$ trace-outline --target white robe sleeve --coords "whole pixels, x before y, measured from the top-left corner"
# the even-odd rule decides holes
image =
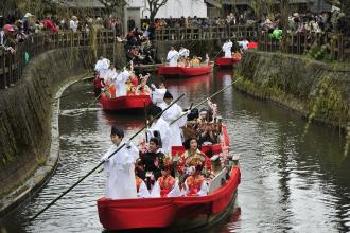
[[[151,197],[155,198],[160,197],[160,186],[158,181],[156,181],[152,189],[150,196]]]
[[[132,163],[136,163],[136,161],[139,157],[139,151],[135,144],[132,142],[130,142],[126,144],[126,147],[128,151],[129,155],[129,157],[128,162]]]
[[[176,104],[174,105],[164,112],[163,111],[162,117],[164,120],[170,124],[171,122],[175,120],[180,116],[182,111],[180,107]]]
[[[187,123],[187,115],[189,114],[185,113],[180,113],[183,114],[179,120],[177,122],[178,126],[181,127],[186,125]]]
[[[166,124],[162,130],[164,132],[160,134],[165,136],[162,137],[164,138],[160,138],[164,141],[162,141],[163,145],[162,144],[164,151],[165,154],[170,154],[171,152],[171,142],[170,144],[171,139],[170,137],[172,132],[171,131],[171,130],[168,124]]]
[[[181,192],[179,188],[179,183],[177,178],[176,180],[172,190],[171,191],[168,195],[168,197],[177,197],[181,196],[182,193]]]
[[[201,188],[200,190],[197,194],[199,195],[197,196],[207,196],[209,191],[209,186],[207,182],[205,181],[204,180],[202,186],[201,184]]]
[[[144,181],[142,181],[140,185],[140,188],[138,193],[138,197],[141,198],[147,198],[151,197],[151,196],[148,190],[147,189],[146,185]]]
[[[153,104],[154,104],[158,106],[162,103],[163,103],[163,100],[164,94],[166,91],[166,89],[154,89],[156,90],[152,91],[152,100]]]
[[[171,60],[173,56],[173,52],[171,51],[169,51],[167,56],[167,60],[170,61]]]

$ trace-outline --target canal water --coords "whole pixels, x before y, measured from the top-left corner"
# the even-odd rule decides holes
[[[308,126],[297,114],[274,104],[260,101],[245,95],[234,89],[229,89],[214,98],[228,128],[231,141],[231,153],[239,155],[242,171],[242,181],[239,187],[237,206],[229,219],[214,228],[206,231],[212,233],[243,232],[350,232],[350,157],[344,154],[345,140],[342,134],[325,126],[315,125]],[[111,124],[116,123],[125,128],[127,137],[132,135],[145,123],[143,114],[130,116],[105,113],[95,101],[91,91],[91,83],[81,82],[70,87],[63,95],[69,95],[61,99],[61,110],[59,119],[60,135],[60,158],[57,170],[52,178],[39,194],[2,220],[0,232],[103,232],[97,210],[96,200],[104,194],[104,173],[95,173],[33,222],[27,220],[44,207],[53,199],[64,191],[74,182],[93,168],[109,146],[109,129]],[[165,82],[175,97],[182,93],[187,94],[181,101],[181,106],[186,107],[193,103],[197,103],[209,94],[230,84],[232,80],[230,72],[217,72],[212,76],[205,76],[182,80],[172,80]]]

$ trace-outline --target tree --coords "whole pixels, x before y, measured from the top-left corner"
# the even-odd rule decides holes
[[[147,0],[148,6],[149,6],[150,14],[150,18],[151,22],[153,22],[158,11],[161,6],[165,5],[168,1],[169,0]]]
[[[112,13],[114,9],[115,10],[117,7],[124,6],[126,4],[125,0],[99,0],[99,2],[100,2],[104,5],[105,9],[105,13],[108,14]]]
[[[348,15],[349,17],[350,13],[350,1],[348,0],[327,0],[328,3],[332,5],[338,6],[341,10],[342,11]]]
[[[252,0],[250,3],[250,5],[254,11],[258,19],[262,19],[260,18],[265,15],[269,15],[271,13],[271,9],[272,9],[275,2],[271,0]]]

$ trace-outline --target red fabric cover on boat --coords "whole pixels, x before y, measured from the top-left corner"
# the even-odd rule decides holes
[[[200,151],[210,157],[212,156],[210,155],[216,155],[222,153],[222,145],[220,144],[214,144],[210,145],[206,145],[202,146],[201,150]],[[183,153],[187,150],[182,146],[172,146],[172,150],[171,152],[173,156],[178,155],[184,154]],[[212,153],[209,152],[211,149]]]
[[[100,104],[101,103],[104,110],[116,111],[129,110],[143,110],[145,106],[152,104],[152,101],[150,95],[135,95],[121,96],[114,98],[110,98],[103,93],[102,93],[99,99]]]
[[[241,177],[240,168],[236,166],[231,169],[230,178],[224,186],[207,196],[199,197],[183,197],[161,198],[134,199],[114,200],[103,198],[98,199],[98,208],[100,220],[104,228],[108,230],[122,230],[148,228],[163,228],[168,227],[175,221],[183,219],[194,218],[200,215],[210,215],[223,212],[231,201],[234,196],[234,192],[237,190]]]
[[[233,65],[233,61],[232,58],[221,57],[217,57],[215,60],[215,65],[222,66],[231,66]]]
[[[211,72],[212,67],[209,65],[203,65],[196,67],[179,67],[181,66],[174,67],[163,65],[161,65],[157,67],[157,71],[159,75],[172,76],[188,77],[193,76],[197,76],[201,75],[208,74]]]
[[[206,145],[202,146],[201,151],[201,152],[205,154],[209,157],[211,157],[211,155],[217,155],[222,153],[223,151],[223,146],[229,146],[230,144],[230,140],[228,136],[227,127],[226,125],[222,125],[223,141],[223,145],[219,143],[218,144]],[[172,148],[171,152],[172,156],[181,155],[185,152],[186,149],[182,146],[172,146]],[[212,153],[209,152],[211,151]]]
[[[248,43],[248,49],[257,49],[258,47],[258,42],[256,42],[252,41]]]

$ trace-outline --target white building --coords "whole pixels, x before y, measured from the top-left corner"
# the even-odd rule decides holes
[[[169,0],[166,4],[160,8],[155,18],[169,18],[192,17],[196,16],[199,18],[207,18],[207,5],[204,0]],[[127,0],[127,15],[135,19],[141,18],[150,17],[150,13],[148,5],[146,0]],[[138,18],[137,16],[138,13]]]

